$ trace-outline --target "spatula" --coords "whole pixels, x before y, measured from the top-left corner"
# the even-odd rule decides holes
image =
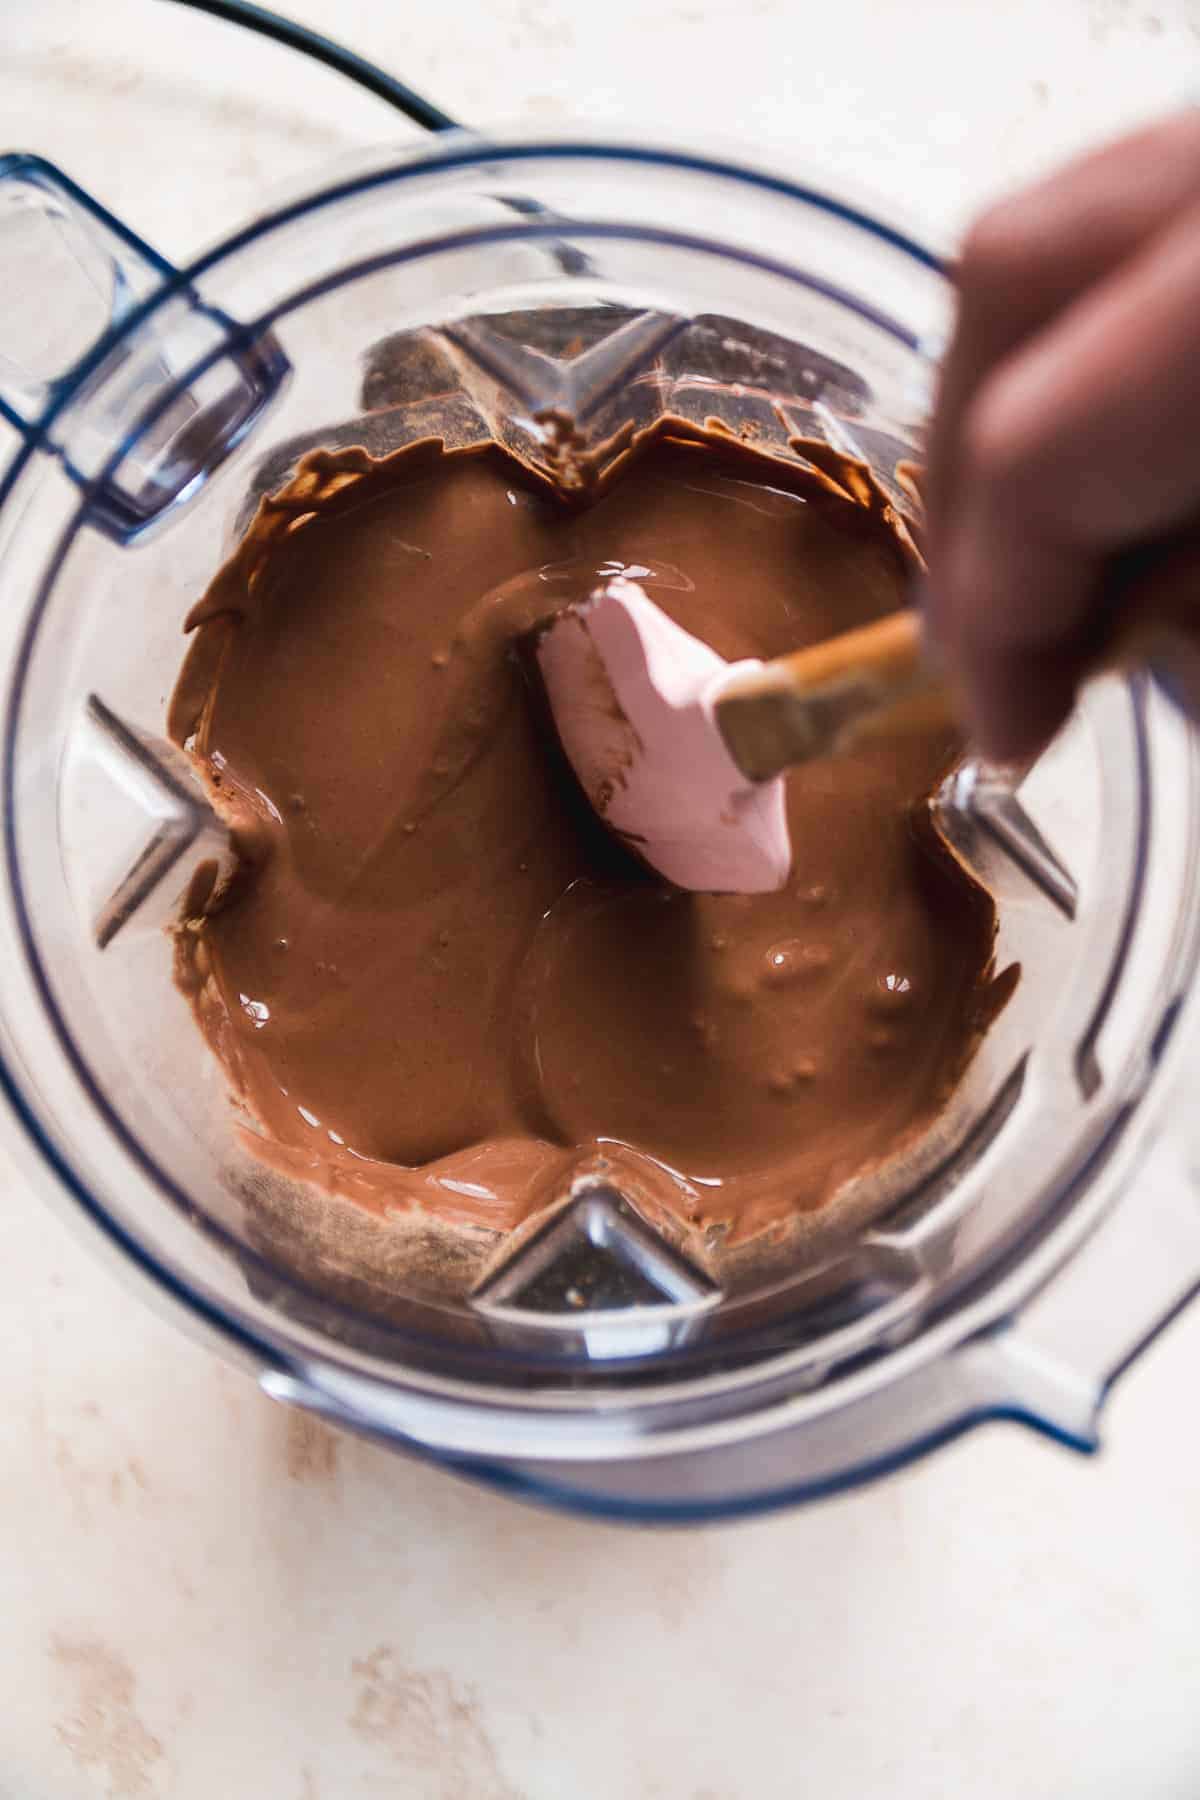
[[[664,614],[635,582],[615,577],[554,617],[536,634],[534,653],[562,746],[586,796],[605,823],[659,873],[680,888],[710,892],[766,892],[785,886],[792,862],[782,775],[786,768],[818,756],[841,753],[869,737],[953,724],[949,690],[923,659],[919,615],[908,610],[775,660],[728,663]]]

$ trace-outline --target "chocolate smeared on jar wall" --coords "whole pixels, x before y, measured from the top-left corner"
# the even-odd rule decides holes
[[[670,418],[623,449],[601,477],[557,487],[495,446],[450,452],[423,441],[378,461],[362,450],[311,453],[282,493],[263,502],[245,539],[188,617],[193,638],[171,705],[170,732],[194,756],[234,834],[244,870],[223,904],[177,933],[179,979],[242,1104],[260,1127],[254,1151],[278,1167],[376,1207],[414,1204],[463,1221],[507,1230],[554,1197],[589,1145],[653,1173],[658,1197],[693,1224],[726,1224],[733,1240],[826,1204],[840,1186],[910,1144],[937,1119],[1012,980],[993,976],[994,904],[939,840],[927,799],[962,749],[946,732],[899,737],[791,773],[787,799],[796,866],[784,892],[750,897],[683,895],[649,876],[604,830],[576,790],[532,701],[514,641],[604,575],[628,573],[669,615],[729,659],[775,656],[877,618],[905,603],[913,549],[903,522],[863,468],[826,449],[808,468]]]

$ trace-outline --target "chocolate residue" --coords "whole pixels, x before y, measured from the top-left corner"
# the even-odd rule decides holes
[[[288,1476],[295,1482],[331,1485],[337,1476],[340,1444],[339,1435],[321,1421],[295,1408],[287,1408],[285,1422],[285,1460]]]
[[[98,1771],[108,1782],[107,1792],[117,1800],[134,1800],[153,1791],[164,1755],[162,1742],[148,1730],[135,1709],[136,1683],[132,1669],[121,1655],[99,1640],[54,1636],[49,1649],[56,1668],[71,1690],[70,1703],[56,1724],[56,1734],[81,1772]]]
[[[264,502],[244,542],[190,615],[196,634],[171,705],[171,734],[194,755],[235,834],[242,874],[210,913],[202,904],[178,933],[180,981],[261,1135],[254,1146],[269,1161],[375,1206],[414,1202],[447,1216],[507,1229],[559,1191],[568,1168],[600,1143],[688,1220],[729,1223],[736,1238],[826,1201],[843,1182],[908,1144],[937,1118],[1005,990],[991,980],[994,905],[940,843],[925,800],[961,749],[947,734],[896,737],[788,777],[795,877],[780,895],[685,896],[651,879],[601,827],[564,772],[526,691],[513,640],[606,575],[628,573],[672,617],[728,659],[776,655],[872,620],[905,603],[912,542],[866,469],[825,450],[821,468],[795,466],[719,434],[670,421],[621,452],[614,473],[566,495],[495,447],[449,453],[426,441],[378,462],[361,450],[309,455],[284,493]]]
[[[446,1672],[405,1669],[390,1646],[380,1645],[364,1658],[354,1660],[350,1671],[359,1685],[349,1727],[362,1742],[376,1747],[397,1770],[406,1790],[414,1780],[431,1800],[467,1800],[467,1796],[487,1796],[487,1800],[518,1800],[517,1792],[504,1776],[476,1694],[459,1686]]]

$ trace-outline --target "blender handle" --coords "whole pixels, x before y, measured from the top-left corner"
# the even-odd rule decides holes
[[[140,301],[177,273],[173,267],[68,178],[42,158],[18,152],[0,158],[0,242],[9,300],[3,322],[4,346],[0,354],[0,413],[28,439],[87,358]]]
[[[251,334],[203,299],[189,279],[52,164],[32,154],[0,155],[0,254],[6,278],[0,359],[0,413],[25,441],[17,462],[38,449],[57,456],[86,497],[89,521],[123,542],[194,490],[256,420],[287,374],[287,363],[270,333]]]
[[[1012,1319],[959,1350],[960,1357],[991,1362],[994,1387],[1028,1421],[1085,1449],[1099,1443],[1098,1417],[1113,1386],[1152,1341],[1200,1291],[1200,1183],[1181,1143],[1168,1132],[1154,1145],[1130,1184],[1061,1270]]]

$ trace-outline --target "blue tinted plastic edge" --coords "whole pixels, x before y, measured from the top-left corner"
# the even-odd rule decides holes
[[[1099,1440],[1080,1438],[1059,1429],[1037,1415],[1015,1406],[998,1405],[971,1409],[896,1450],[815,1481],[801,1482],[763,1494],[713,1502],[625,1500],[540,1480],[497,1462],[447,1456],[402,1437],[375,1431],[350,1417],[328,1421],[395,1452],[411,1456],[448,1474],[545,1510],[626,1526],[688,1527],[733,1522],[768,1516],[860,1488],[907,1467],[980,1426],[991,1423],[1016,1423],[1078,1454],[1091,1457],[1100,1451]],[[752,1444],[725,1453],[754,1455]]]
[[[882,240],[935,273],[946,273],[944,261],[911,235],[879,221],[870,214],[806,184],[697,154],[610,144],[553,140],[532,144],[504,145],[468,138],[456,149],[441,139],[437,151],[388,168],[338,182],[270,212],[228,236],[190,264],[177,269],[59,169],[42,157],[17,151],[0,157],[0,180],[20,174],[61,186],[73,199],[154,266],[163,277],[161,286],[135,306],[107,331],[64,378],[61,390],[32,425],[6,414],[19,429],[36,434],[39,441],[78,388],[124,334],[135,329],[153,309],[186,288],[228,256],[297,218],[354,196],[447,168],[466,167],[499,159],[512,161],[549,160],[621,161],[709,174],[798,201]],[[527,224],[516,234],[531,235]]]
[[[0,184],[11,179],[23,179],[38,187],[61,188],[82,211],[88,213],[153,269],[165,286],[177,276],[177,269],[64,172],[39,155],[23,152],[0,153]],[[35,420],[27,420],[0,397],[0,414],[34,447],[44,441],[48,427],[90,371],[137,320],[160,301],[165,287],[161,285],[109,327],[85,355],[52,384],[56,392],[49,406]],[[9,485],[8,479],[0,490],[0,504],[6,496]]]

